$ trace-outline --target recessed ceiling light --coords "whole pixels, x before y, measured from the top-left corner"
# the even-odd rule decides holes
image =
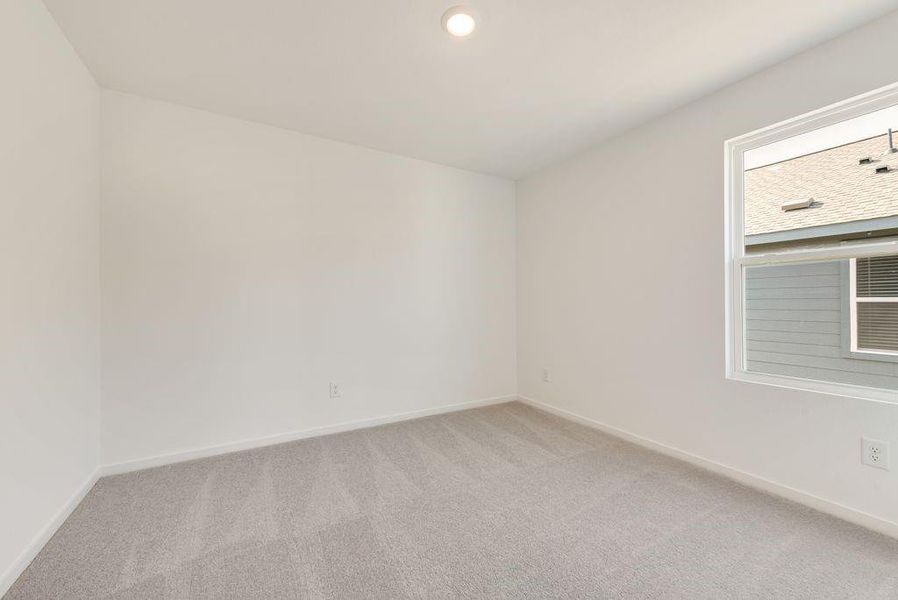
[[[442,24],[444,29],[451,35],[455,37],[465,37],[471,34],[474,30],[476,26],[476,22],[474,14],[471,10],[463,6],[455,6],[446,11],[442,18]]]

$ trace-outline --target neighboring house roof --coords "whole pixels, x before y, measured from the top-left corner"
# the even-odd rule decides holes
[[[898,216],[898,153],[890,153],[888,135],[886,134],[746,171],[744,175],[745,221],[745,232],[747,236],[773,237],[766,235],[776,232],[794,232],[793,239],[816,237],[809,229],[803,236],[796,230]],[[783,202],[813,198],[814,202],[809,208],[787,211],[782,210]],[[875,173],[877,167],[889,166],[896,171],[880,174]],[[868,157],[874,160],[871,164],[859,165],[859,160]],[[898,131],[894,140],[898,146]],[[781,240],[791,236],[779,235]]]

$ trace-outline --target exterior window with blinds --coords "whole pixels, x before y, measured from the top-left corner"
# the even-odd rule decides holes
[[[866,352],[885,353],[898,355],[898,255],[851,259],[852,350],[856,352]]]
[[[725,141],[726,227],[726,377],[735,380],[898,403],[898,88],[898,83]]]

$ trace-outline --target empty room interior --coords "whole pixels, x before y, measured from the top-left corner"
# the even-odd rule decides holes
[[[898,6],[898,0],[644,0],[464,0],[0,0],[0,598],[7,600],[372,599],[898,599]]]

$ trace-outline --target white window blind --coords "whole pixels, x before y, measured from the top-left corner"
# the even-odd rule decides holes
[[[855,276],[855,325],[856,331],[854,337],[857,349],[898,353],[898,256],[879,256],[881,257],[857,258],[854,266]]]

